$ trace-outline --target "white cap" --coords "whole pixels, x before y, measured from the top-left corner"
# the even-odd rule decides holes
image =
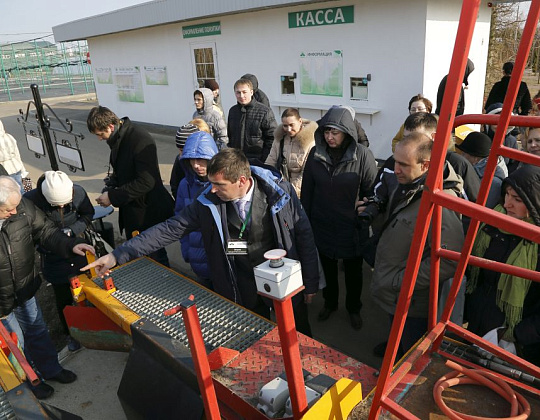
[[[65,173],[61,171],[47,171],[44,173],[45,177],[43,182],[41,185],[42,192],[45,198],[51,205],[56,206],[64,205],[70,203],[73,197],[73,183]]]

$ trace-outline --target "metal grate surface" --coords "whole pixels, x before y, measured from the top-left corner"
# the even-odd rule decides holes
[[[163,311],[177,305],[193,293],[201,325],[204,342],[209,351],[222,346],[242,352],[273,329],[275,325],[269,321],[259,317],[246,310],[182,277],[174,272],[163,267],[147,258],[142,258],[112,271],[112,275],[117,291],[112,295],[140,316],[153,322],[173,338],[188,346],[188,341],[181,313],[169,317],[163,316]],[[95,279],[96,284],[103,286],[101,279]]]
[[[3,420],[10,420],[15,419],[17,418],[15,414],[7,397],[7,395],[1,387],[0,388],[0,419]]]

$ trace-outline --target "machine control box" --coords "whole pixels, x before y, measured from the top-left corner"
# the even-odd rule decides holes
[[[282,299],[289,294],[303,285],[300,261],[284,258],[286,251],[282,250],[272,250],[264,254],[267,260],[254,268],[255,279],[258,291],[275,298]]]

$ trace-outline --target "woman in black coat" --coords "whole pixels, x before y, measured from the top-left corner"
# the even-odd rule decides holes
[[[467,283],[466,315],[468,320],[468,329],[478,335],[483,336],[490,331],[502,327],[498,332],[498,338],[515,344],[518,355],[540,367],[540,283],[476,267],[470,270]],[[487,259],[538,271],[540,267],[538,244],[500,230],[488,225],[481,225],[473,249],[473,254]],[[494,209],[506,215],[540,226],[540,168],[524,164],[503,181],[502,187],[504,203]]]
[[[331,108],[318,123],[319,127],[315,133],[315,145],[310,152],[305,166],[301,190],[301,201],[311,223],[327,285],[323,290],[325,304],[318,317],[323,322],[337,309],[339,293],[338,282],[338,260],[343,259],[347,292],[346,306],[353,328],[360,329],[363,321],[360,316],[362,283],[362,246],[368,236],[363,237],[358,227],[355,205],[359,198],[370,196],[371,187],[377,172],[375,158],[369,149],[357,142],[357,131],[350,112],[343,108]]]

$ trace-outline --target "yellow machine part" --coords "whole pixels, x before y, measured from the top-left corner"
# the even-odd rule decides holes
[[[109,291],[103,289],[94,282],[86,277],[85,275],[81,275],[79,278],[85,297],[89,301],[104,314],[129,334],[131,334],[131,324],[139,320],[140,316],[131,310],[111,295]]]
[[[302,418],[304,420],[342,419],[346,419],[355,406],[362,400],[362,388],[360,383],[346,378],[342,378],[335,383],[307,412]]]
[[[2,350],[0,350],[0,385],[5,392],[7,392],[16,387],[20,385],[24,380],[24,378],[21,379],[16,369]]]

